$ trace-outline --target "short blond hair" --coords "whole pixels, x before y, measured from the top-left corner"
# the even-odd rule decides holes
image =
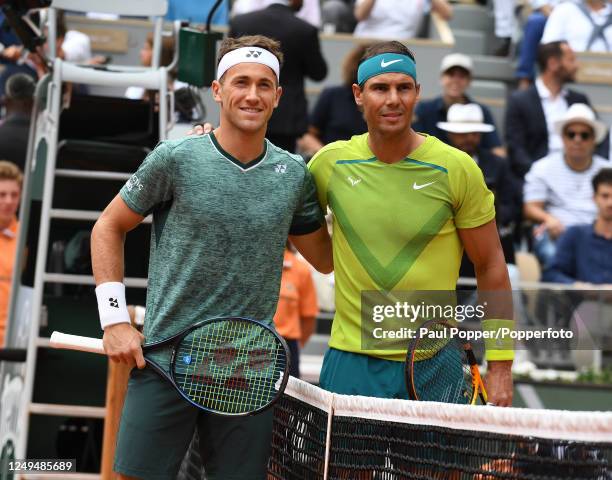
[[[21,188],[23,181],[23,175],[21,171],[18,166],[13,163],[9,161],[4,160],[0,160],[0,181],[5,180],[12,180],[17,181]]]
[[[223,40],[219,48],[217,66],[223,57],[223,56],[232,51],[245,47],[258,47],[267,50],[277,58],[279,62],[279,66],[282,66],[284,59],[280,44],[277,40],[261,35],[251,35],[236,38],[228,37]]]

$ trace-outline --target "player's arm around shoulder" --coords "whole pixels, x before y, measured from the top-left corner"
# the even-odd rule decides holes
[[[317,183],[312,173],[304,164],[304,177],[300,202],[301,206],[294,216],[294,221],[289,233],[289,239],[306,260],[318,271],[322,273],[331,273],[333,269],[333,257],[331,240],[325,220],[323,207],[321,203],[321,198],[318,192],[321,187]]]
[[[122,362],[132,366],[135,362],[140,369],[145,366],[141,345],[144,339],[143,335],[131,326],[125,298],[125,287],[122,282],[124,275],[123,269],[124,261],[124,241],[126,233],[133,229],[143,221],[144,217],[131,210],[118,194],[105,209],[92,230],[91,241],[92,266],[97,287],[96,292],[101,323],[104,333],[103,340],[104,348],[108,356],[115,362]]]

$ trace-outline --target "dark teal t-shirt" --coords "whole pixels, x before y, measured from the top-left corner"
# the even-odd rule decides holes
[[[239,162],[221,148],[211,134],[160,143],[147,157],[139,169],[122,188],[120,194],[130,209],[143,216],[153,213],[153,223],[144,332],[147,344],[168,338],[200,320],[221,316],[244,316],[271,323],[277,306],[285,242],[288,234],[305,234],[318,230],[324,221],[312,178],[301,158],[276,147],[266,140],[263,155],[246,165]]]

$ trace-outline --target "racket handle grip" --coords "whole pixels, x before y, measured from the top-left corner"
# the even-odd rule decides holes
[[[94,353],[105,354],[102,339],[67,334],[56,331],[54,331],[51,336],[50,340],[50,344],[53,348],[62,349],[74,350]]]

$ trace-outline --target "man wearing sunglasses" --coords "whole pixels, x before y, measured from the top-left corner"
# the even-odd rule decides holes
[[[597,213],[596,205],[593,201],[592,180],[599,170],[611,164],[604,158],[594,154],[595,146],[606,136],[606,126],[597,120],[593,111],[585,104],[578,103],[571,106],[563,117],[555,123],[555,129],[562,139],[563,147],[561,152],[552,153],[533,164],[525,178],[524,195],[524,217],[536,223],[534,231],[534,250],[542,266],[546,269],[555,254],[557,239],[566,228],[573,225],[593,222]]]

